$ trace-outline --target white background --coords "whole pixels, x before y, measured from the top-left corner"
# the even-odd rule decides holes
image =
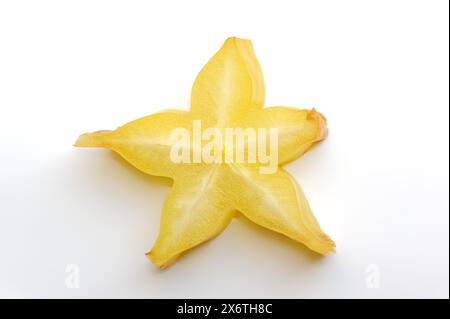
[[[0,297],[133,297],[144,298],[193,297],[376,298],[380,297],[449,297],[449,253],[448,44],[448,1],[187,1],[0,1]],[[230,35],[251,39],[264,72],[267,92],[266,106],[289,105],[304,108],[315,107],[327,116],[331,130],[328,140],[287,167],[303,187],[324,230],[337,242],[337,253],[322,259],[301,246],[238,217],[220,237],[188,253],[169,269],[160,272],[144,257],[158,234],[161,205],[169,190],[169,181],[141,174],[108,150],[72,148],[79,133],[101,129],[113,129],[133,119],[169,108],[188,109],[191,84],[199,70]],[[66,288],[66,268],[73,263],[80,268],[80,289]],[[366,281],[379,276],[379,288],[370,288]]]

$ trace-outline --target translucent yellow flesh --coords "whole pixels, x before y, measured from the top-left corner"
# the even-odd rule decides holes
[[[313,215],[303,192],[299,186],[291,176],[281,168],[275,174],[260,174],[258,169],[234,164],[228,166],[231,175],[229,188],[235,207],[252,221],[262,226],[285,235],[295,240],[304,244],[313,250],[321,254],[325,255],[334,250],[334,242],[321,230],[317,221]]]
[[[200,72],[195,81],[192,89],[191,100],[191,112],[195,117],[203,120],[207,126],[222,128],[225,127],[234,127],[233,122],[241,117],[250,110],[259,109],[263,109],[265,94],[264,83],[261,70],[258,62],[253,52],[252,44],[249,40],[245,40],[234,38],[227,39],[222,47],[205,66]]]
[[[131,122],[113,131],[101,131],[92,133],[88,133],[81,135],[75,145],[81,147],[104,147],[112,149],[119,154],[134,166],[145,173],[152,175],[168,177],[175,177],[176,171],[180,169],[180,165],[172,162],[170,158],[170,149],[174,143],[170,139],[170,133],[174,127],[180,127],[192,130],[192,120],[188,112],[176,111],[167,111],[147,116]]]
[[[251,164],[178,164],[171,161],[170,150],[174,142],[169,139],[171,129],[183,127],[192,132],[192,120],[202,120],[202,127],[235,128],[277,128],[279,141],[278,151],[279,165],[288,162],[300,156],[315,143],[325,138],[327,134],[326,119],[314,110],[302,110],[286,107],[263,108],[265,91],[263,78],[250,41],[231,37],[201,71],[193,86],[190,112],[168,111],[148,116],[129,123],[113,131],[101,131],[81,135],[75,145],[82,147],[105,147],[117,152],[138,169],[148,174],[169,177],[174,180],[174,185],[163,207],[159,236],[153,248],[147,255],[159,267],[164,268],[174,262],[181,253],[214,237],[224,230],[237,210],[259,225],[285,235],[324,255],[334,250],[334,243],[320,228],[301,189],[290,175],[281,168],[274,174],[261,174],[258,169],[261,163]]]
[[[233,206],[229,198],[223,195],[223,171],[220,165],[212,166],[201,168],[192,168],[183,174],[183,178],[175,179],[174,185],[164,204],[159,236],[153,248],[147,255],[156,265],[163,268],[176,259],[179,254],[219,234],[230,222],[234,214]]]
[[[324,116],[315,110],[305,110],[288,107],[271,107],[263,109],[250,111],[235,122],[237,127],[258,129],[259,128],[278,128],[278,160],[279,164],[284,164],[293,160],[299,157],[309,149],[313,144],[326,138],[328,132],[326,120]],[[266,130],[267,136],[270,130]]]

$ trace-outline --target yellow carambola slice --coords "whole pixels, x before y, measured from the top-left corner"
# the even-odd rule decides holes
[[[147,174],[168,177],[174,180],[173,187],[164,204],[158,239],[147,256],[159,267],[165,268],[178,258],[180,254],[220,234],[227,227],[237,210],[257,224],[282,234],[305,245],[314,251],[324,255],[334,250],[334,242],[322,231],[309,206],[302,190],[292,177],[280,167],[274,174],[261,174],[259,162],[251,164],[232,162],[208,163],[176,163],[170,159],[170,151],[175,141],[169,137],[174,128],[183,128],[192,133],[194,120],[200,120],[203,127],[215,127],[222,131],[227,128],[278,128],[278,161],[280,165],[298,158],[315,143],[324,139],[328,133],[325,117],[314,110],[304,110],[288,107],[278,107],[263,108],[265,93],[263,76],[250,41],[230,37],[197,76],[192,91],[190,112],[176,111],[165,111],[133,121],[113,131],[100,131],[81,135],[75,145],[81,147],[102,147],[112,149],[134,166]]]

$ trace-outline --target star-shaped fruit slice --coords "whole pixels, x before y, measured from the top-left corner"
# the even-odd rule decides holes
[[[334,250],[335,244],[321,229],[310,208],[303,192],[292,176],[280,166],[299,157],[313,145],[327,137],[326,118],[315,110],[305,110],[288,107],[276,107],[264,108],[265,91],[262,73],[250,41],[236,38],[229,38],[198,75],[193,86],[190,111],[166,111],[138,119],[112,131],[100,131],[81,135],[74,146],[83,147],[99,147],[108,148],[118,153],[133,166],[147,174],[166,177],[173,179],[173,186],[163,206],[159,235],[152,249],[147,255],[152,262],[163,269],[171,264],[184,252],[220,234],[227,226],[238,211],[255,223],[302,243],[315,252],[325,255]],[[209,135],[226,137],[228,129],[238,128],[251,132],[237,143],[215,143],[213,148],[207,148],[208,140],[193,141],[200,124],[203,129],[212,128]],[[183,132],[188,135],[188,139],[175,139],[174,132]],[[268,170],[268,153],[276,166]],[[244,159],[237,160],[238,153],[244,149]]]

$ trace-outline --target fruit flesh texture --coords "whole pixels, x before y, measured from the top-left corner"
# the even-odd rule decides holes
[[[175,261],[180,254],[220,234],[238,211],[255,223],[302,243],[323,256],[334,250],[335,244],[321,229],[310,208],[302,190],[292,177],[280,166],[275,174],[261,174],[258,168],[261,163],[250,164],[232,163],[204,164],[178,164],[171,161],[170,150],[174,142],[169,137],[172,129],[182,127],[192,132],[193,120],[202,120],[202,127],[217,127],[223,134],[225,128],[278,128],[278,158],[281,165],[298,158],[314,144],[327,137],[327,127],[325,117],[314,110],[304,110],[288,107],[276,107],[264,108],[265,87],[261,71],[250,41],[234,38],[229,38],[198,75],[193,86],[190,111],[165,111],[133,121],[113,131],[100,131],[81,135],[75,145],[81,147],[105,147],[116,152],[138,169],[150,175],[169,177],[174,180],[173,187],[164,203],[158,240],[147,255],[153,263],[163,269]]]

